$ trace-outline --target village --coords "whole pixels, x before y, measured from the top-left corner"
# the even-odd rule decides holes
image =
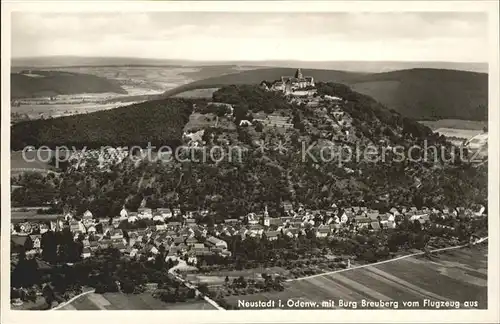
[[[12,252],[15,256],[22,250],[26,250],[26,257],[38,257],[42,251],[42,235],[50,231],[54,232],[66,230],[71,231],[75,241],[81,242],[83,246],[81,255],[83,259],[92,257],[96,251],[111,248],[119,250],[124,258],[139,258],[143,255],[152,261],[161,249],[166,252],[165,262],[181,259],[194,266],[206,255],[231,256],[230,248],[223,238],[228,237],[240,236],[242,240],[249,237],[256,238],[266,237],[270,241],[277,240],[280,235],[295,238],[305,234],[305,230],[313,231],[316,238],[323,239],[334,237],[344,230],[355,232],[364,228],[374,232],[383,229],[395,229],[402,220],[417,221],[424,225],[429,224],[432,216],[444,219],[466,216],[471,217],[484,217],[484,206],[477,211],[461,208],[430,209],[425,207],[419,209],[415,207],[405,208],[392,208],[389,212],[385,213],[358,206],[340,209],[334,203],[329,210],[312,210],[299,206],[295,210],[291,202],[283,203],[283,217],[271,217],[266,209],[261,213],[251,213],[239,218],[226,219],[221,223],[209,227],[200,221],[210,213],[206,210],[181,212],[180,208],[161,208],[154,210],[142,207],[135,211],[122,210],[118,217],[96,219],[89,210],[78,217],[70,213],[63,215],[49,215],[54,219],[47,221],[22,221],[11,225],[11,236]]]

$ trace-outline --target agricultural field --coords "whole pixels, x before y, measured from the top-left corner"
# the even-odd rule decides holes
[[[53,168],[48,164],[55,151],[47,150],[34,150],[32,151],[28,151],[24,153],[24,157],[22,151],[15,151],[11,152],[11,171],[22,169],[45,170],[49,170]]]
[[[449,138],[458,138],[469,139],[476,135],[477,135],[483,132],[482,131],[474,130],[463,129],[445,128],[439,128],[434,131]]]
[[[488,121],[461,120],[457,119],[440,119],[442,120],[428,121],[419,121],[420,123],[425,125],[434,130],[441,128],[455,129],[483,131],[483,127],[488,127]]]
[[[293,280],[285,283],[285,290],[281,292],[272,292],[241,296],[229,296],[224,298],[232,305],[238,305],[238,300],[251,301],[274,301],[274,307],[278,307],[280,299],[284,308],[354,308],[377,309],[381,307],[361,307],[362,300],[373,301],[398,301],[398,308],[435,309],[435,305],[424,305],[422,300],[460,302],[460,308],[467,308],[465,302],[478,303],[469,307],[483,309],[487,308],[487,246],[481,246],[454,250],[443,252],[434,257],[430,260],[424,257],[411,257],[382,264],[330,274],[321,275],[301,280]],[[288,301],[292,302],[316,302],[316,305],[292,305],[286,306]],[[404,306],[402,301],[419,302],[420,305]],[[348,306],[339,306],[339,300],[352,303]],[[321,305],[323,301],[333,301],[336,303]],[[394,303],[391,307],[395,308]]]
[[[209,77],[255,69],[255,67],[245,66],[240,66],[224,65],[222,66],[108,66],[63,68],[55,69],[54,70],[82,73],[95,75],[109,79],[118,81],[122,88],[126,90],[130,95],[157,94],[191,82]]]
[[[196,72],[199,68],[185,67],[165,67],[143,66],[98,66],[96,67],[65,67],[52,70],[90,74],[117,81],[130,95],[157,93],[176,87],[180,85],[194,81],[194,79],[185,75],[185,73],[192,72]]]
[[[14,223],[18,223],[26,221],[26,220],[31,221],[51,221],[55,220],[62,215],[54,214],[37,214],[37,210],[29,210],[27,211],[11,211],[11,222]]]
[[[100,294],[92,293],[81,297],[60,309],[63,310],[171,310],[214,310],[213,306],[202,300],[174,303],[166,303],[153,297],[150,293],[134,294],[110,293]]]
[[[113,109],[122,106],[134,104],[138,102],[116,103],[83,102],[75,103],[56,103],[37,104],[37,103],[32,104],[28,103],[12,108],[11,112],[17,115],[24,116],[32,120],[34,119],[47,118],[54,118],[79,114],[84,114],[104,110]]]

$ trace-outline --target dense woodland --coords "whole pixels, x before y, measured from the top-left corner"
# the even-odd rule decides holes
[[[148,143],[158,146],[167,145],[175,148],[180,142],[183,128],[187,121],[192,110],[193,101],[178,99],[162,99],[118,108],[110,110],[44,120],[37,120],[18,123],[12,127],[11,146],[13,150],[20,150],[29,145],[37,147],[44,145],[51,147],[62,146],[81,148],[97,148],[103,146],[131,146],[136,145],[147,148]]]

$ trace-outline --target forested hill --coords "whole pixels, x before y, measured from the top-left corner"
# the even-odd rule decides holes
[[[381,73],[359,73],[328,70],[303,69],[303,74],[313,76],[316,81],[334,82],[346,84],[352,87],[355,91],[369,95],[389,108],[397,111],[406,117],[417,119],[435,119],[448,118],[478,120],[487,120],[488,102],[488,75],[484,73],[437,69],[412,69]],[[288,68],[271,68],[247,71],[210,78],[194,82],[165,92],[164,96],[172,96],[188,90],[219,87],[232,84],[257,84],[264,80],[275,80],[287,75],[293,75],[296,69]]]
[[[174,146],[178,145],[181,139],[183,127],[187,122],[192,109],[193,101],[169,98],[141,103],[109,110],[52,119],[28,121],[15,124],[12,128],[11,145],[13,150],[19,150],[28,145],[33,145],[37,147],[44,145],[51,147],[58,145],[63,145],[79,147],[121,146],[138,145],[145,147],[150,141],[154,145],[169,145]]]
[[[11,73],[11,99],[21,98],[38,97],[70,94],[93,93],[103,93],[110,92],[115,93],[128,94],[116,81],[93,75],[79,73],[56,71],[45,71],[31,70],[24,73]]]
[[[193,144],[186,138],[184,143],[197,149],[187,149],[186,153],[204,153],[198,148],[240,148],[241,158],[185,162],[174,160],[167,167],[160,163],[143,163],[133,166],[129,160],[110,168],[111,178],[92,168],[63,173],[61,182],[48,181],[27,193],[21,189],[13,194],[18,205],[27,205],[26,199],[33,199],[38,191],[45,201],[55,201],[72,207],[80,213],[88,209],[99,218],[118,215],[123,205],[135,211],[144,200],[149,208],[183,206],[186,210],[209,209],[218,221],[269,208],[269,213],[278,214],[282,203],[288,201],[313,208],[326,208],[335,203],[340,206],[365,206],[385,212],[392,206],[471,206],[475,204],[487,205],[487,165],[475,168],[468,163],[448,158],[452,155],[459,156],[456,148],[426,126],[385,107],[369,96],[357,93],[343,84],[318,82],[316,96],[300,100],[287,98],[280,92],[267,91],[258,86],[234,85],[221,88],[213,94],[214,101],[232,104],[233,108],[229,114],[225,105],[212,105],[203,100],[167,99],[146,102],[112,110],[49,120],[41,120],[16,124],[12,131],[12,147],[18,149],[26,145],[84,145],[88,147],[103,145],[118,146],[173,145],[180,142],[183,129],[188,122],[205,132]],[[377,160],[356,157],[358,150],[362,153],[368,147],[377,149]],[[395,160],[397,154],[391,148],[399,147],[405,153],[401,161]],[[435,158],[422,161],[423,156],[434,151],[432,146],[437,146]],[[21,179],[15,184],[24,186],[27,182]],[[415,146],[429,149],[409,150]]]

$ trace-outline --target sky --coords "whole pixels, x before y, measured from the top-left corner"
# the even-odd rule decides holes
[[[459,62],[488,62],[488,28],[487,15],[483,13],[443,12],[413,13],[270,13],[170,12],[119,13],[33,13],[13,12],[12,17],[11,57],[27,57],[65,55],[101,57],[126,57],[191,60],[200,61],[249,61],[272,60],[329,61],[436,61]]]

